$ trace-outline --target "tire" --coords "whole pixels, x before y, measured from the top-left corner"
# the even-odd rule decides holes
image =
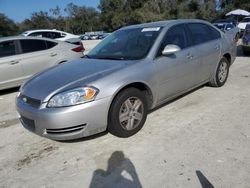
[[[131,136],[137,133],[143,126],[146,120],[147,116],[147,100],[145,94],[141,91],[135,88],[129,88],[122,91],[116,96],[111,105],[111,107],[109,111],[108,120],[108,131],[112,134],[118,137],[126,138]]]
[[[229,67],[230,65],[228,61],[224,56],[220,61],[219,63],[215,74],[209,83],[210,86],[215,87],[220,87],[224,85],[227,80],[229,72]]]

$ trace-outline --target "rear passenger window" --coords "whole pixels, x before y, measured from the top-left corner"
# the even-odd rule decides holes
[[[14,41],[7,41],[5,42],[1,42],[0,45],[0,58],[3,57],[14,55],[16,54],[15,50],[15,46]]]
[[[52,48],[57,45],[57,43],[50,41],[46,41],[47,46],[47,50],[48,49]]]
[[[60,38],[60,33],[56,32],[44,32],[43,36],[47,38],[49,38],[53,39]]]
[[[47,49],[46,44],[44,40],[33,40],[28,39],[26,40],[20,40],[21,45],[22,49],[22,52],[25,53],[34,52],[38,51],[45,50]]]
[[[220,33],[213,28],[205,24],[199,23],[190,23],[192,24],[188,24],[188,26],[193,37],[194,44],[199,44],[207,42],[215,39],[220,38]]]

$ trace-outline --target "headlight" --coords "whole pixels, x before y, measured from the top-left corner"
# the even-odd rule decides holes
[[[93,101],[98,92],[98,89],[91,87],[80,87],[82,88],[78,88],[74,89],[64,92],[57,94],[50,99],[47,106],[51,108],[52,107],[63,107],[75,105],[80,104],[91,101]]]

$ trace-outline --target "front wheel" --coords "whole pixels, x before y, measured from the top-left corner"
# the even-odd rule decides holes
[[[137,133],[143,126],[146,120],[147,114],[147,102],[145,94],[141,91],[135,88],[129,88],[124,90],[117,95],[112,103],[111,107],[109,111],[108,124],[108,131],[112,134],[119,137],[123,137],[124,138],[129,137]]]
[[[209,83],[210,86],[215,87],[220,87],[224,85],[227,80],[229,72],[229,63],[228,61],[224,56],[220,61],[219,63],[215,74]]]

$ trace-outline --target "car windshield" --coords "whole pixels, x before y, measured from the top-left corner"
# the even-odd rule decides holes
[[[137,60],[145,58],[151,48],[153,44],[160,32],[162,28],[160,27],[154,27],[152,28],[139,28],[131,29],[119,30],[113,33],[107,37],[101,42],[92,50],[89,53],[87,57],[90,58],[99,59],[103,59],[126,60]]]
[[[214,24],[218,29],[223,30],[224,30],[225,24]]]

